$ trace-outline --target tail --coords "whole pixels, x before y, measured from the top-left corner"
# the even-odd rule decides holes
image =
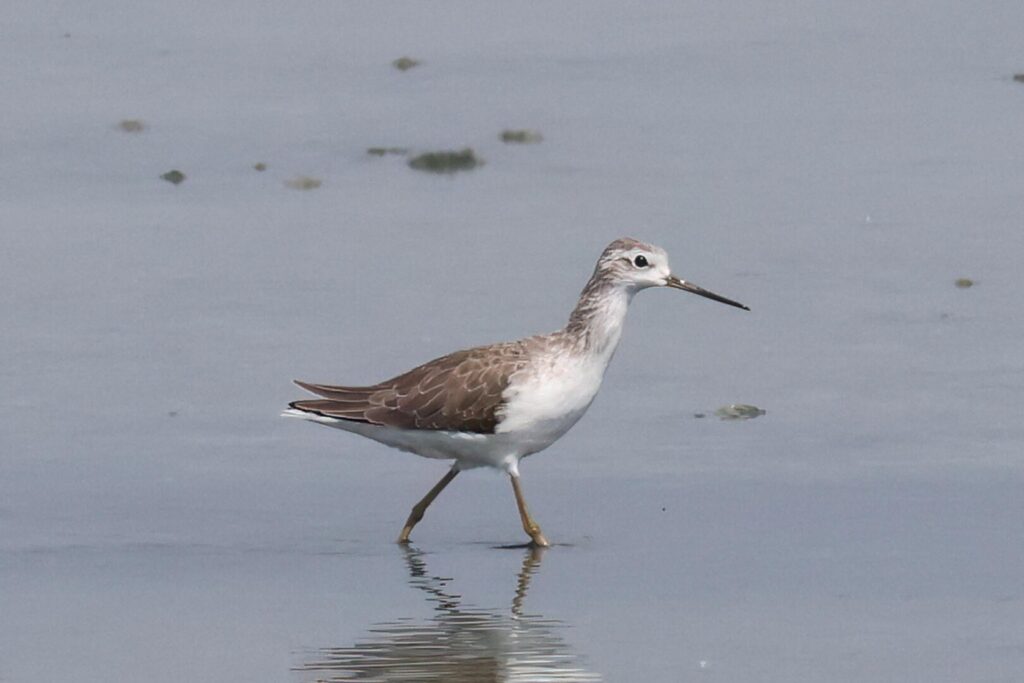
[[[290,417],[311,420],[315,420],[317,416],[316,412],[309,411],[300,406],[300,401],[293,401],[289,403],[289,408],[283,411],[280,415],[282,417]],[[316,393],[313,385],[297,380],[293,380],[294,383],[312,393]]]
[[[351,421],[327,416],[323,415],[318,412],[310,410],[305,410],[295,405],[297,402],[293,402],[290,407],[281,413],[281,417],[293,418],[297,418],[333,427],[345,429],[347,424],[358,424]]]
[[[310,420],[314,420],[318,417],[317,413],[308,410],[301,406],[301,401],[293,401],[289,403],[289,408],[283,411],[280,416],[304,419]],[[297,380],[293,380],[294,383],[312,393],[315,393],[314,389],[308,384]]]

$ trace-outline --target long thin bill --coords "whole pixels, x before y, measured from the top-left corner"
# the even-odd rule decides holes
[[[689,292],[722,303],[746,310],[750,310],[747,306],[735,301],[709,291],[689,282],[680,279],[674,276],[669,276],[666,281],[666,286]]]

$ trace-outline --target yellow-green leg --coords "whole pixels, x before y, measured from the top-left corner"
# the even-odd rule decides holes
[[[536,546],[543,547],[549,547],[550,544],[544,536],[539,526],[530,515],[523,496],[518,476],[512,473],[510,476],[523,527],[527,534],[531,537],[532,541]]]
[[[458,469],[452,468],[446,474],[416,505],[414,505],[397,541],[400,545],[409,543],[409,536],[413,528],[422,518],[427,508],[449,483],[455,478],[459,471]]]

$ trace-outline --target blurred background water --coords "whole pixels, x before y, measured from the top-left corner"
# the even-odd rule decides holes
[[[498,680],[1017,681],[1024,669],[1022,352],[1024,96],[1020,3],[693,3],[289,3],[10,2],[3,7],[0,192],[0,680],[376,680]],[[678,275],[750,305],[751,314],[662,290],[639,295],[599,399],[568,437],[522,466],[531,508],[556,546],[539,557],[499,548],[522,537],[506,478],[476,471],[452,484],[417,529],[412,553],[391,544],[409,509],[444,470],[354,437],[276,417],[298,394],[290,379],[369,383],[454,349],[561,327],[604,244],[626,234],[665,246]],[[471,147],[483,166],[448,176],[411,170],[403,154],[367,155],[372,146],[424,152]],[[714,410],[738,402],[768,411],[754,420],[720,421]],[[502,130],[539,131],[539,144],[505,144]],[[391,63],[404,55],[421,63],[403,72]],[[186,176],[178,186],[159,177],[174,168]]]

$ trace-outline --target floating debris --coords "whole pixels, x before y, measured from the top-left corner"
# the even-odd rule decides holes
[[[261,162],[257,162],[251,167],[255,170],[259,172],[263,172],[267,169],[267,165],[265,163]]]
[[[366,150],[368,155],[382,157],[386,155],[394,155],[403,156],[408,154],[408,149],[397,147],[371,147]]]
[[[436,173],[454,173],[458,171],[472,170],[484,162],[477,158],[474,152],[470,147],[457,151],[440,151],[421,154],[409,160],[408,164],[413,169]]]
[[[393,61],[392,66],[397,69],[404,72],[421,64],[421,62],[408,56],[403,56]]]
[[[180,171],[175,169],[173,169],[161,175],[160,178],[173,184],[177,185],[181,183],[186,179],[186,175]]]
[[[543,137],[538,131],[524,130],[505,130],[500,134],[500,139],[507,144],[536,144],[542,142]]]
[[[139,133],[144,131],[146,127],[143,121],[136,119],[126,119],[121,121],[117,124],[117,128],[123,132],[130,133]]]
[[[752,419],[766,414],[766,410],[761,409],[755,406],[746,404],[730,404],[720,408],[715,411],[715,415],[719,417],[723,420],[743,420]]]
[[[971,287],[975,284],[973,280],[969,278],[957,278],[954,283],[957,288],[965,289]]]
[[[1015,82],[1019,82],[1024,83],[1024,73],[1018,73],[1013,75],[1013,79]]]
[[[694,419],[702,419],[706,417],[706,413],[698,412],[693,414]]]
[[[310,190],[318,188],[322,186],[322,180],[316,178],[300,175],[293,179],[285,181],[285,185],[291,189],[302,190]]]

